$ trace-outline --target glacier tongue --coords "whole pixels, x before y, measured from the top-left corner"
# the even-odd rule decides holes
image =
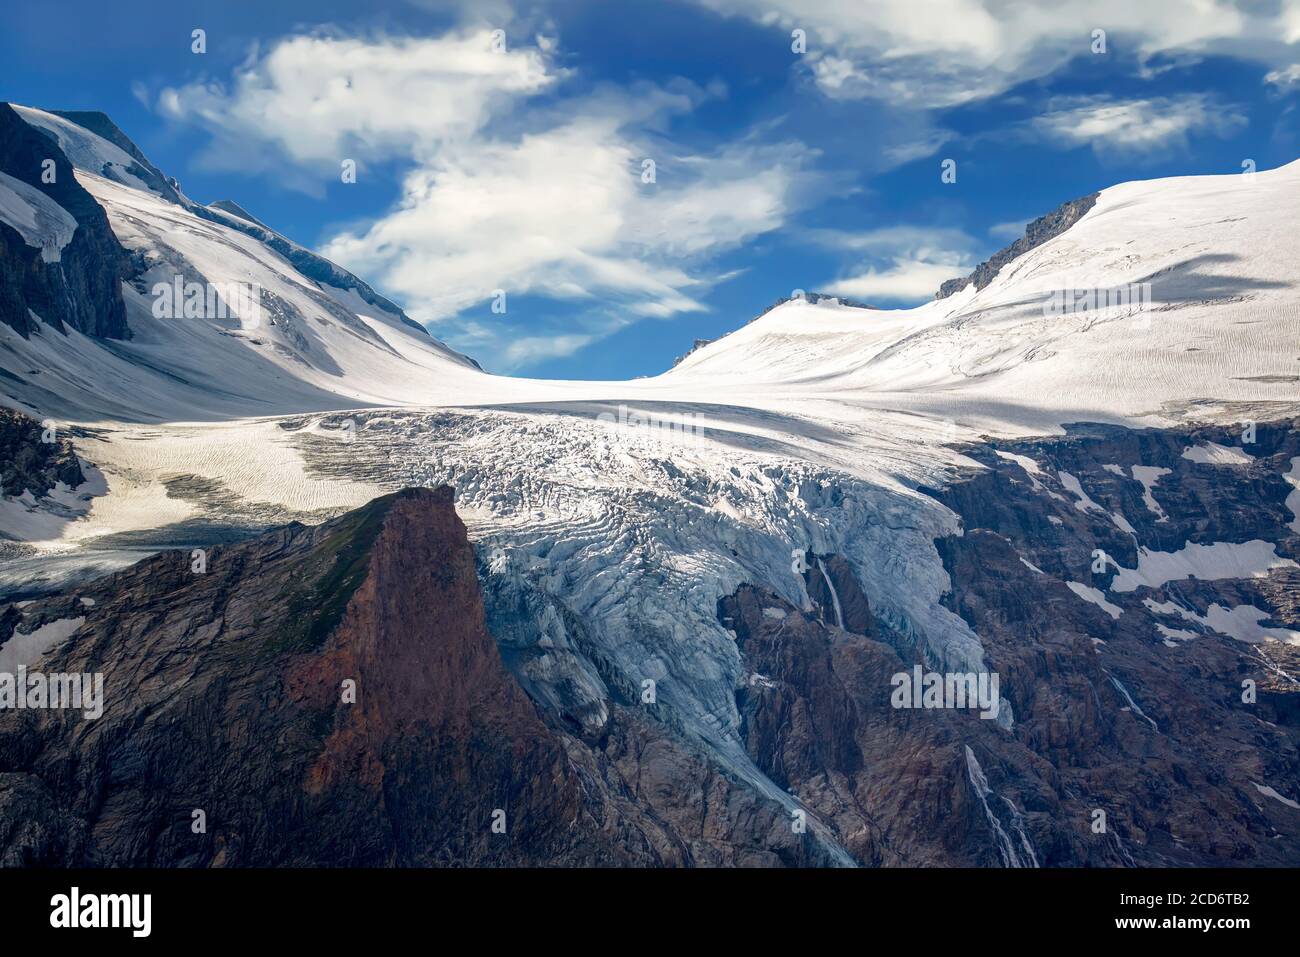
[[[877,484],[812,461],[765,453],[756,435],[708,428],[705,439],[686,446],[630,442],[588,415],[551,415],[481,410],[423,412],[357,413],[357,442],[347,445],[312,439],[304,447],[310,472],[350,476],[367,471],[366,461],[386,485],[450,483],[457,491],[457,507],[486,554],[500,552],[513,572],[599,630],[602,647],[635,684],[648,677],[659,682],[660,693],[703,736],[722,742],[735,742],[738,723],[734,695],[744,671],[730,635],[717,620],[716,602],[743,583],[761,582],[798,607],[805,599],[802,576],[790,566],[793,550],[841,554],[855,567],[872,608],[937,665],[975,671],[983,668],[980,642],[963,621],[937,603],[949,583],[932,540],[952,531],[955,519],[938,502],[900,487]]]

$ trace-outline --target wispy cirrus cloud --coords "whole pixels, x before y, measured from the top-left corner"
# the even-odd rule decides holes
[[[944,227],[897,226],[859,232],[828,230],[811,231],[809,238],[820,245],[846,253],[856,264],[845,275],[823,287],[828,293],[890,305],[917,303],[933,298],[941,283],[970,270],[979,244],[962,230]]]
[[[1192,135],[1230,136],[1248,124],[1247,118],[1211,94],[1188,93],[1167,97],[1121,99],[1105,96],[1056,97],[1048,101],[1045,112],[1031,121],[1030,127],[1047,144],[1065,148],[1088,146],[1100,157],[1113,156],[1131,159],[1173,148],[1186,148]]]
[[[803,62],[821,93],[834,98],[873,98],[925,108],[941,108],[990,97],[1023,82],[1048,75],[1074,57],[1091,55],[1094,30],[1107,31],[1108,49],[1124,49],[1140,65],[1156,55],[1223,53],[1278,67],[1295,59],[1288,45],[1300,38],[1300,0],[1264,5],[1247,0],[1151,0],[1136,4],[1126,0],[1063,0],[1048,4],[1031,0],[697,0],[717,12],[745,17],[783,31],[802,29],[809,35]]]

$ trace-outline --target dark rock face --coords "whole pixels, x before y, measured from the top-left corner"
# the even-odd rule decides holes
[[[909,710],[891,706],[891,678],[916,666],[910,643],[859,611],[851,568],[836,556],[809,556],[805,578],[813,608],[800,611],[765,589],[747,586],[719,603],[719,618],[735,632],[749,676],[737,696],[746,748],[758,767],[797,797],[863,863],[881,865],[1112,866],[1286,866],[1300,859],[1299,812],[1261,789],[1270,788],[1291,801],[1300,791],[1300,647],[1282,642],[1246,643],[1169,613],[1153,614],[1146,601],[1205,617],[1211,605],[1260,607],[1272,628],[1300,628],[1300,570],[1288,566],[1244,579],[1184,579],[1128,592],[1107,590],[1116,569],[1093,576],[1094,549],[1103,549],[1128,569],[1137,564],[1137,547],[1174,552],[1188,543],[1268,541],[1282,557],[1295,558],[1300,547],[1285,500],[1291,488],[1282,478],[1300,447],[1294,422],[1259,425],[1247,465],[1211,466],[1184,459],[1183,450],[1201,443],[1241,447],[1237,432],[1220,428],[1137,431],[1098,426],[1074,429],[1066,438],[1017,443],[1003,450],[1038,463],[1033,483],[1021,465],[981,446],[967,452],[985,466],[937,494],[963,518],[964,533],[936,542],[952,581],[949,604],[978,634],[1016,719],[1008,730],[963,709]],[[1132,465],[1165,469],[1152,490],[1159,512],[1149,508]],[[1118,619],[1070,590],[1067,580],[1094,587],[1120,612]],[[1156,624],[1197,632],[1187,640],[1165,641]],[[1097,504],[1083,511],[1063,472]],[[832,589],[840,600],[840,615],[828,611]],[[1247,679],[1255,683],[1256,699],[1244,693]],[[1120,530],[1113,514],[1128,522],[1133,532]]]
[[[1117,564],[1134,569],[1139,551],[1176,553],[1189,544],[1270,542],[1284,561],[1300,555],[1300,536],[1291,529],[1285,475],[1300,446],[1295,422],[1260,424],[1254,443],[1242,446],[1239,427],[1136,431],[1098,426],[1074,429],[1065,439],[1018,443],[1010,451],[1038,462],[1037,487],[1021,466],[979,447],[970,454],[989,468],[952,485],[940,497],[964,518],[965,534],[937,543],[952,580],[951,607],[976,629],[1017,713],[1015,737],[1053,765],[1059,794],[1070,793],[1107,811],[1111,828],[1136,864],[1280,865],[1300,860],[1296,810],[1260,791],[1268,786],[1292,800],[1300,790],[1300,730],[1294,718],[1300,697],[1300,647],[1279,641],[1253,643],[1229,637],[1204,623],[1213,607],[1255,606],[1268,627],[1297,629],[1300,570],[1287,566],[1247,577],[1175,578],[1158,586],[1112,591]],[[1209,442],[1246,450],[1250,464],[1215,466],[1183,459],[1184,449]],[[1152,509],[1132,466],[1167,469],[1151,489]],[[1066,582],[1097,589],[1115,613],[1082,599]],[[1095,506],[1083,505],[1068,479],[1074,478]],[[1246,680],[1256,684],[1259,700],[1247,701]],[[1099,550],[1114,559],[1094,573]],[[1170,640],[1160,626],[1185,636]]]
[[[130,274],[129,257],[118,242],[101,207],[76,180],[72,166],[52,138],[28,125],[7,103],[0,103],[0,170],[44,193],[74,218],[78,226],[56,262],[44,262],[40,250],[26,244],[22,235],[6,223],[0,223],[0,320],[27,338],[33,327],[31,313],[61,332],[68,326],[90,336],[121,339],[130,337],[120,285]],[[54,160],[55,183],[41,183],[42,162]]]
[[[746,586],[719,604],[720,615],[733,622],[744,662],[751,670],[746,686],[737,692],[746,746],[758,767],[793,792],[810,814],[827,824],[841,844],[860,862],[871,866],[1001,866],[1007,864],[989,814],[1018,842],[1017,865],[1089,861],[1089,849],[1076,837],[1027,749],[1007,740],[994,722],[969,711],[896,709],[891,705],[892,676],[912,670],[889,643],[829,627],[765,591]],[[992,788],[987,803],[971,784],[966,748],[970,748]],[[1107,863],[1101,852],[1091,862]]]
[[[15,496],[27,491],[38,498],[45,495],[60,481],[74,489],[85,481],[79,461],[70,443],[55,432],[53,442],[45,442],[46,430],[35,420],[18,411],[0,408],[0,490],[6,495]]]
[[[789,828],[783,809],[724,776],[691,746],[618,704],[604,733],[584,739],[548,724],[506,668],[485,623],[472,549],[445,489],[396,492],[320,527],[288,526],[251,541],[208,552],[206,573],[194,574],[189,553],[163,553],[80,591],[7,611],[22,618],[21,632],[75,613],[87,621],[41,663],[46,672],[103,672],[106,706],[98,721],[65,711],[0,710],[0,863],[118,866],[772,864],[825,863],[813,845]],[[205,812],[206,832],[194,833],[195,809]],[[347,681],[355,681],[355,703],[343,697]]]
[[[1065,203],[1053,211],[1029,223],[1024,236],[999,251],[978,266],[967,277],[945,281],[936,294],[935,299],[942,299],[962,290],[973,282],[977,289],[983,289],[990,283],[1004,265],[1067,230],[1095,206],[1099,193],[1094,193]]]

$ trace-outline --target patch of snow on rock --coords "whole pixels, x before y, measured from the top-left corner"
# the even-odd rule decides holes
[[[1188,460],[1201,464],[1224,466],[1249,465],[1253,461],[1253,457],[1239,449],[1219,445],[1215,443],[1210,442],[1202,445],[1197,445],[1184,450],[1181,457]]]
[[[49,263],[60,262],[62,249],[70,242],[77,227],[76,220],[65,210],[41,191],[0,171],[0,219],[12,226],[23,238],[28,245],[42,249],[42,260]]]
[[[1168,522],[1168,517],[1162,507],[1155,499],[1153,495],[1153,490],[1160,477],[1171,473],[1170,469],[1152,466],[1132,466],[1132,477],[1143,486],[1143,500],[1148,510],[1157,515],[1157,522]]]
[[[1271,640],[1275,640],[1292,645],[1300,645],[1300,632],[1283,628],[1272,629],[1263,627],[1258,623],[1269,617],[1269,613],[1252,605],[1242,605],[1230,608],[1214,603],[1209,606],[1204,616],[1173,602],[1158,602],[1145,598],[1144,605],[1156,614],[1175,615],[1199,624],[1218,633],[1247,643],[1256,644]]]
[[[1075,476],[1065,471],[1059,471],[1058,476],[1062,485],[1076,497],[1075,508],[1083,512],[1094,511],[1104,513],[1104,509],[1088,496]]]
[[[41,657],[75,632],[85,621],[84,616],[53,621],[26,634],[16,630],[7,642],[0,646],[0,673],[13,674],[19,666],[30,666],[36,663]]]
[[[1259,793],[1272,798],[1294,809],[1300,810],[1300,804],[1294,800],[1287,798],[1280,794],[1273,787],[1251,782]]]
[[[1102,592],[1096,588],[1074,581],[1068,581],[1067,585],[1077,596],[1100,607],[1114,619],[1118,619],[1122,613],[1122,609],[1106,600]]]
[[[1295,562],[1277,555],[1275,544],[1259,540],[1243,543],[1215,543],[1207,545],[1189,543],[1177,552],[1155,552],[1139,548],[1137,569],[1129,569],[1117,565],[1118,572],[1109,589],[1116,592],[1131,592],[1142,586],[1157,588],[1168,582],[1188,578],[1204,580],[1239,579],[1265,577],[1272,569],[1297,567]]]
[[[1292,457],[1290,470],[1283,478],[1293,486],[1293,490],[1285,500],[1285,506],[1292,512],[1293,518],[1288,527],[1300,534],[1300,456]]]

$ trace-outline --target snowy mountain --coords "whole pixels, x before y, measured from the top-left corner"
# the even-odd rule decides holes
[[[20,108],[18,114],[76,167],[75,181],[100,205],[129,265],[118,284],[129,337],[55,327],[36,311],[29,328],[0,327],[0,395],[10,406],[51,422],[105,485],[80,511],[34,523],[41,498],[7,499],[0,526],[12,538],[0,583],[9,598],[38,598],[14,635],[58,619],[78,590],[103,597],[103,576],[164,548],[209,549],[295,521],[314,526],[404,487],[449,485],[478,554],[483,605],[505,666],[606,806],[650,805],[658,862],[735,863],[746,816],[761,807],[768,826],[805,813],[809,835],[796,853],[784,833],[743,839],[784,862],[1032,864],[1281,863],[1300,859],[1300,834],[1289,802],[1300,796],[1300,573],[1299,280],[1293,225],[1300,213],[1300,162],[1264,173],[1127,183],[1102,191],[1070,227],[1005,262],[991,278],[911,310],[870,310],[832,300],[786,302],[654,378],[621,383],[520,380],[490,375],[424,333],[362,281],[294,244],[229,200],[198,207],[105,120]],[[1001,675],[995,718],[892,709],[890,676],[914,668]],[[70,224],[29,180],[1,195],[0,216],[46,268]],[[176,284],[259,291],[223,316],[157,313]],[[712,786],[728,794],[705,835],[692,811]],[[1260,686],[1256,711],[1234,706],[1246,677]],[[1113,830],[1089,833],[1089,813],[1108,807]],[[88,623],[107,637],[125,618]],[[240,554],[276,550],[267,538]]]
[[[688,357],[671,373],[678,382],[706,376],[721,384],[763,383],[761,387],[855,396],[870,403],[949,415],[991,432],[1022,425],[1037,428],[1078,420],[1169,422],[1186,404],[1202,400],[1294,402],[1300,377],[1294,348],[1297,298],[1296,252],[1289,234],[1300,210],[1300,161],[1280,169],[1248,175],[1189,177],[1122,184],[1102,191],[1093,206],[1067,231],[1006,264],[984,289],[969,284],[961,291],[915,309],[867,313],[856,310],[792,302]],[[1100,305],[1052,314],[1043,304],[1065,290],[1126,291],[1149,283],[1148,304],[1113,310]]]
[[[359,279],[219,203],[210,209],[192,202],[149,163],[103,114],[56,114],[18,106],[17,115],[50,139],[50,151],[76,166],[76,180],[105,210],[114,235],[131,261],[129,277],[120,290],[130,334],[111,341],[92,336],[54,334],[39,325],[27,336],[17,327],[6,335],[3,360],[10,401],[35,413],[80,419],[206,419],[234,415],[422,401],[432,399],[430,383],[453,389],[455,380],[477,370],[473,361],[445,347]],[[219,289],[255,290],[256,309],[224,309],[187,323],[177,309],[158,310],[159,293],[179,283]],[[10,192],[14,222],[25,224],[49,213]]]

